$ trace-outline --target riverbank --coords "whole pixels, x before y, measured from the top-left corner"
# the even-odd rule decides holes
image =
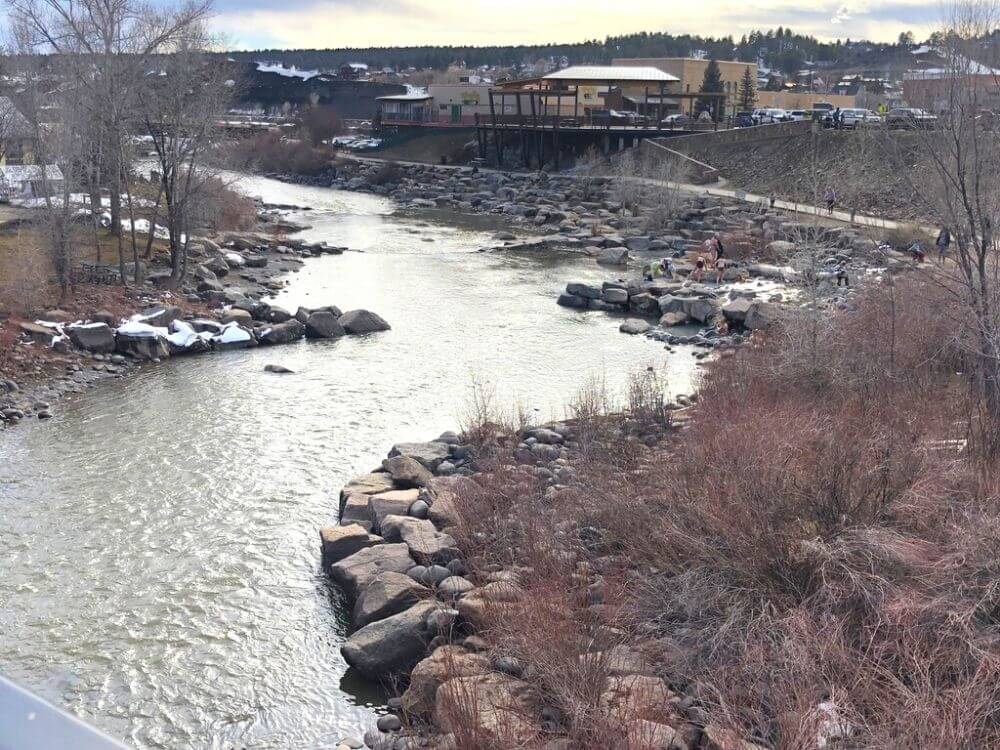
[[[76,393],[106,379],[124,377],[145,363],[155,363],[169,357],[265,345],[290,343],[301,338],[322,339],[387,330],[389,324],[369,310],[342,311],[334,305],[292,311],[261,301],[283,289],[290,274],[302,269],[305,259],[342,253],[348,249],[286,236],[306,227],[283,216],[288,206],[263,206],[258,214],[260,232],[226,232],[193,240],[188,247],[188,262],[193,268],[178,289],[174,289],[169,270],[157,270],[155,255],[141,287],[81,283],[67,303],[28,319],[8,318],[0,332],[10,344],[0,358],[0,422],[9,427],[27,418],[49,419],[55,402],[70,393]]]
[[[356,629],[345,644],[345,657],[372,676],[409,675],[395,706],[398,715],[366,738],[371,748],[573,748],[752,750],[792,746],[849,747],[902,743],[908,746],[990,746],[998,740],[988,710],[994,690],[979,678],[995,661],[991,621],[980,616],[993,588],[991,541],[997,530],[995,483],[961,447],[966,393],[954,373],[961,368],[962,351],[946,347],[948,294],[916,276],[866,288],[856,303],[817,331],[786,328],[711,364],[697,400],[679,425],[663,402],[635,395],[631,410],[609,416],[578,401],[578,419],[528,429],[490,424],[420,446],[397,446],[380,471],[345,486],[340,525],[323,530],[328,571],[356,597]],[[395,615],[367,603],[391,599],[393,590],[403,592]],[[400,473],[406,452],[423,470]],[[459,477],[429,476],[446,462]],[[337,546],[347,539],[363,540],[364,551]],[[390,641],[410,647],[405,653],[377,647]],[[400,490],[403,482],[422,482],[424,489]]]

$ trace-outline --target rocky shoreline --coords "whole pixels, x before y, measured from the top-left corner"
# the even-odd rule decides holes
[[[149,272],[142,288],[128,290],[133,311],[123,317],[104,310],[48,310],[33,321],[18,321],[14,356],[44,347],[50,365],[61,365],[63,371],[47,376],[39,370],[36,377],[20,384],[9,378],[0,378],[0,424],[10,427],[29,417],[51,418],[53,404],[67,394],[78,392],[109,377],[124,377],[142,365],[176,356],[289,343],[303,339],[328,339],[388,330],[390,324],[369,310],[342,311],[335,305],[291,311],[262,300],[283,288],[288,274],[300,270],[306,258],[343,253],[346,248],[306,242],[277,233],[304,229],[282,217],[282,207],[267,206],[257,216],[269,232],[227,232],[212,238],[198,238],[189,245],[189,261],[194,267],[178,290],[163,289],[170,283],[169,269]],[[271,372],[287,371],[276,365]]]
[[[533,741],[547,750],[571,750],[570,741],[561,737],[563,718],[546,705],[544,693],[533,681],[531,671],[516,658],[496,653],[484,637],[495,617],[523,600],[522,584],[533,571],[520,567],[476,566],[465,558],[456,537],[463,522],[460,496],[482,472],[472,445],[455,433],[446,433],[431,442],[396,444],[377,470],[355,477],[341,490],[337,524],[320,529],[322,567],[351,606],[351,633],[342,646],[343,656],[354,669],[369,679],[403,687],[363,743],[373,750],[461,750],[461,737],[472,731],[505,747]],[[676,696],[639,650],[623,643],[611,646],[597,639],[580,648],[579,659],[609,664],[605,698],[625,715],[643,712],[643,701],[671,706],[677,720],[663,724],[639,718],[623,727],[623,732],[641,734],[648,746],[670,750],[689,748],[758,750],[751,742],[722,743],[726,733],[712,724],[691,697]],[[526,481],[543,483],[547,497],[580,484],[572,464],[581,451],[579,428],[572,420],[526,428],[500,449],[503,457]],[[626,420],[621,439],[651,448],[685,424],[685,411],[697,398],[692,396],[670,406],[672,418],[655,423]],[[593,570],[587,577],[588,602],[599,609],[604,601],[601,574]],[[348,737],[336,750],[362,746]],[[573,531],[585,539],[586,528]]]

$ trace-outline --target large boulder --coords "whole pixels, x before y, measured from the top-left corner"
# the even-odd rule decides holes
[[[388,571],[404,573],[416,564],[405,544],[382,544],[366,548],[331,565],[329,569],[331,577],[342,587],[349,598],[353,600],[380,574]]]
[[[390,457],[402,455],[410,457],[416,460],[431,472],[435,471],[441,463],[450,456],[450,447],[447,443],[440,441],[431,441],[424,443],[399,443],[394,445],[389,453]]]
[[[795,253],[796,248],[795,243],[784,240],[774,240],[766,245],[763,255],[764,258],[770,261],[785,262]]]
[[[776,322],[780,317],[781,313],[781,309],[777,304],[757,301],[750,305],[745,315],[744,322],[744,326],[748,329],[753,330],[764,329]]]
[[[578,297],[590,300],[596,300],[601,299],[602,291],[599,287],[582,283],[569,283],[566,287],[566,293]]]
[[[351,494],[342,500],[340,510],[339,523],[342,525],[348,525],[357,524],[367,531],[371,531],[374,525],[372,521],[369,506],[370,496],[362,494]]]
[[[657,298],[646,292],[630,296],[629,303],[629,311],[637,315],[645,317],[659,317],[661,310]]]
[[[382,463],[383,468],[387,471],[397,485],[404,488],[425,487],[433,480],[433,474],[418,461],[410,456],[399,455],[385,459]]]
[[[624,333],[633,335],[646,333],[650,330],[651,326],[647,321],[639,319],[628,319],[620,324],[619,330]]]
[[[529,718],[534,712],[534,693],[529,684],[502,673],[492,672],[485,674],[457,677],[447,680],[437,689],[434,713],[434,723],[445,732],[463,733],[502,743],[506,746],[528,744],[539,732]]]
[[[339,322],[348,334],[362,334],[389,330],[390,326],[385,320],[376,314],[367,310],[361,309],[346,312],[339,318]]]
[[[454,538],[447,534],[438,531],[431,521],[399,515],[389,515],[382,520],[380,528],[386,540],[390,542],[402,541],[406,544],[415,560],[419,563],[427,565],[434,563],[444,564],[457,557],[459,553]]]
[[[370,679],[379,679],[406,672],[426,654],[428,644],[437,632],[429,621],[432,614],[442,608],[436,601],[421,601],[405,611],[371,623],[353,633],[343,644],[340,651],[348,664]]]
[[[603,289],[602,294],[602,300],[608,304],[627,305],[629,298],[629,294],[627,290],[623,288],[613,287],[608,287]]]
[[[393,479],[390,474],[382,472],[377,472],[357,476],[350,480],[341,490],[341,498],[342,502],[348,495],[357,494],[371,495],[391,490],[395,488]]]
[[[305,322],[305,334],[306,338],[336,338],[346,334],[346,330],[340,323],[337,316],[327,310],[320,310],[314,312],[309,315]]]
[[[390,571],[377,575],[359,595],[353,609],[352,621],[355,628],[361,628],[373,622],[392,616],[409,608],[422,599],[429,597],[430,591],[407,574]]]
[[[703,323],[707,323],[714,319],[718,312],[718,308],[717,303],[713,300],[705,298],[691,298],[685,300],[684,310],[690,318]]]
[[[87,351],[99,353],[109,353],[115,351],[115,336],[111,328],[106,323],[90,323],[88,324],[67,327],[66,330],[74,346]]]
[[[272,325],[263,329],[259,335],[259,339],[262,344],[274,345],[291,343],[303,337],[305,330],[305,326],[301,323],[293,318],[283,322]]]
[[[371,534],[363,526],[356,524],[322,527],[320,533],[322,553],[322,565],[325,570],[332,564],[352,555],[362,550],[383,542],[382,538]]]
[[[374,529],[379,530],[385,518],[391,515],[404,516],[408,514],[410,508],[419,498],[419,490],[415,489],[394,490],[370,496],[369,501],[369,513]]]
[[[416,665],[410,674],[409,685],[402,697],[402,709],[409,715],[429,718],[434,709],[437,689],[450,678],[485,674],[491,671],[488,657],[454,645],[443,645]]]
[[[579,309],[586,309],[588,306],[588,301],[586,298],[571,294],[563,293],[557,299],[557,304],[564,307]]]
[[[166,329],[151,326],[145,323],[129,322],[119,327],[116,332],[116,349],[119,353],[129,355],[141,359],[162,359],[170,356],[169,342],[166,337]]]
[[[722,312],[727,321],[739,323],[743,323],[749,310],[753,303],[750,298],[741,297],[729,301],[722,306]]]
[[[628,265],[629,256],[629,252],[627,248],[619,247],[614,248],[606,248],[601,250],[597,256],[597,264],[622,267]]]

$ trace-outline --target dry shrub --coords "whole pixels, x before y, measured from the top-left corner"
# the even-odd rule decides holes
[[[397,184],[400,180],[402,175],[402,170],[396,162],[392,161],[385,161],[377,169],[366,177],[368,184],[375,185]]]
[[[333,151],[324,147],[315,147],[303,140],[285,140],[280,133],[268,133],[238,141],[229,148],[227,156],[233,167],[239,169],[308,176],[319,174],[325,170],[333,157]]]
[[[599,389],[590,389],[575,404],[577,484],[552,492],[527,468],[496,462],[461,495],[462,522],[456,536],[475,569],[526,567],[524,605],[491,623],[489,635],[498,653],[517,656],[563,719],[574,748],[600,747],[595,738],[625,736],[599,707],[603,676],[579,654],[617,643],[658,648],[664,676],[675,690],[686,689],[719,725],[775,748],[815,747],[849,734],[858,747],[994,747],[1000,745],[1000,562],[1000,479],[974,465],[960,449],[969,427],[963,382],[954,373],[962,367],[963,346],[953,338],[955,307],[947,291],[919,279],[897,279],[893,285],[874,285],[859,296],[855,307],[806,337],[787,330],[770,333],[710,367],[689,427],[673,442],[652,452],[617,450],[637,415],[609,416]],[[588,606],[586,586],[599,571],[609,594],[600,605]],[[640,387],[631,397],[636,414],[658,412],[657,399]]]
[[[252,199],[230,188],[226,182],[218,178],[210,178],[200,190],[195,212],[192,219],[198,225],[216,231],[246,231],[255,228],[257,221],[256,207]]]

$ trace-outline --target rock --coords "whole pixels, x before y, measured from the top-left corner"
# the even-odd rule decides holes
[[[370,513],[369,502],[370,496],[361,494],[352,494],[343,499],[341,504],[339,522],[342,525],[358,524],[366,530],[371,531],[373,524]]]
[[[729,301],[722,306],[721,310],[726,320],[739,323],[743,323],[749,310],[753,303],[751,299],[740,297]]]
[[[475,588],[474,584],[465,578],[457,575],[451,575],[439,584],[437,590],[439,595],[443,598],[457,599]]]
[[[691,318],[702,323],[706,323],[712,320],[716,315],[718,311],[718,307],[713,300],[701,298],[685,299],[684,311]]]
[[[219,316],[219,320],[224,323],[235,322],[249,326],[252,322],[253,318],[249,311],[237,308],[231,308],[226,310]]]
[[[597,264],[612,266],[627,266],[629,258],[629,252],[627,248],[619,247],[615,248],[606,248],[601,250],[596,259]]]
[[[619,645],[602,652],[594,652],[583,654],[578,658],[585,663],[587,669],[599,669],[610,676],[617,676],[651,674],[653,670],[647,660],[642,654],[623,645]]]
[[[459,555],[458,550],[454,539],[449,535],[438,531],[431,521],[399,515],[388,515],[381,521],[380,528],[386,540],[390,542],[402,541],[409,547],[411,555],[419,563],[427,565],[433,563],[446,563]]]
[[[51,309],[42,313],[39,319],[44,321],[65,324],[73,322],[76,319],[74,315],[66,311],[59,309]]]
[[[689,320],[687,314],[682,311],[675,311],[671,312],[668,312],[661,316],[659,323],[660,327],[669,327],[686,324]]]
[[[451,447],[446,443],[438,441],[432,441],[425,443],[399,443],[393,446],[388,457],[407,456],[416,460],[428,470],[432,472],[436,470],[440,463],[449,457]]]
[[[412,606],[430,594],[429,590],[408,575],[392,571],[388,571],[378,574],[359,595],[353,609],[352,621],[355,628],[360,628],[378,620],[397,614]]]
[[[376,724],[378,730],[385,733],[398,731],[402,725],[401,720],[394,714],[386,714],[378,718]]]
[[[361,309],[346,312],[339,318],[339,322],[348,334],[360,334],[390,330],[390,326],[386,321],[376,314],[366,310]]]
[[[167,327],[171,323],[179,318],[181,314],[180,307],[173,305],[167,305],[165,306],[157,306],[145,309],[137,319],[138,321],[152,326],[161,327]]]
[[[346,330],[335,315],[331,312],[326,310],[319,310],[310,314],[305,322],[305,334],[306,338],[336,338],[346,334]]]
[[[492,672],[486,674],[454,677],[441,684],[437,691],[434,712],[434,723],[445,732],[453,732],[460,736],[473,736],[486,738],[488,743],[502,741],[506,747],[529,743],[539,732],[528,718],[532,715],[533,695],[532,688],[527,683],[504,674]]]
[[[400,516],[406,516],[411,506],[419,497],[419,491],[414,489],[394,490],[373,495],[369,498],[369,515],[375,530],[379,531],[385,518],[391,515]]]
[[[405,455],[398,455],[383,460],[382,466],[392,477],[395,483],[403,488],[423,487],[427,486],[433,478],[433,474],[413,457]]]
[[[263,329],[259,336],[259,340],[263,344],[273,345],[290,343],[303,337],[305,330],[305,326],[293,318],[286,320],[286,321],[269,326]]]
[[[454,493],[449,492],[438,492],[437,496],[428,513],[428,517],[438,528],[445,528],[451,526],[455,526],[460,523],[461,517],[457,509]]]
[[[387,473],[378,472],[358,476],[349,481],[341,491],[341,498],[343,499],[352,494],[359,494],[372,495],[394,489],[395,486],[391,475]]]
[[[557,299],[557,304],[564,307],[579,309],[586,309],[588,306],[588,300],[585,298],[570,294],[561,294]]]
[[[602,292],[602,300],[607,303],[612,304],[622,305],[624,306],[628,304],[629,294],[626,289],[616,288],[605,288]]]
[[[629,311],[635,314],[645,317],[659,317],[661,310],[657,298],[646,292],[634,295],[629,298]]]
[[[414,518],[421,519],[427,519],[429,514],[429,509],[430,507],[427,502],[421,499],[417,499],[410,507],[408,511],[408,515]]]
[[[56,329],[31,322],[23,321],[16,324],[21,333],[26,334],[34,341],[47,345],[51,344],[53,337],[56,333]]]
[[[670,700],[675,696],[662,679],[648,675],[631,674],[607,678],[601,698],[601,707],[610,715],[624,717],[656,720],[676,711],[670,709]]]
[[[707,724],[702,731],[702,749],[707,750],[767,750],[762,746],[741,738],[735,731],[723,728],[714,724]]]
[[[647,321],[636,319],[628,319],[621,324],[619,328],[620,332],[633,335],[645,333],[651,329],[651,325]]]
[[[371,623],[353,633],[342,645],[341,652],[348,664],[370,679],[379,679],[405,672],[415,665],[426,652],[428,643],[434,635],[428,627],[428,620],[431,614],[440,609],[440,605],[432,601],[423,601],[402,612]]]
[[[669,725],[643,720],[638,720],[629,723],[626,730],[626,735],[629,747],[640,747],[644,750],[687,750],[686,746],[681,742],[675,729]]]
[[[67,327],[66,331],[75,347],[91,352],[102,353],[112,353],[115,349],[115,334],[107,324],[99,322]]]
[[[566,294],[590,300],[596,300],[601,299],[602,294],[602,290],[596,286],[580,283],[569,283],[566,287]]]
[[[516,601],[518,594],[520,590],[510,584],[490,583],[480,588],[475,589],[465,594],[458,602],[456,606],[461,618],[475,629],[480,630],[489,626],[491,621],[505,617],[511,609],[511,604]]]
[[[331,565],[329,569],[331,577],[342,587],[349,598],[353,600],[380,574],[388,571],[404,573],[413,566],[414,562],[405,544],[378,544],[364,549]]]
[[[130,355],[137,358],[150,360],[167,358],[170,354],[169,344],[166,338],[153,327],[140,323],[128,323],[118,328],[116,334],[116,351],[121,354]]]
[[[452,576],[451,571],[445,566],[438,564],[433,564],[425,569],[421,578],[422,582],[436,587],[448,578]]]
[[[776,304],[758,301],[751,304],[746,313],[744,321],[744,326],[750,330],[757,330],[767,328],[778,320],[781,314],[781,308]]]
[[[330,526],[320,529],[320,533],[322,553],[322,566],[325,571],[331,564],[353,555],[363,549],[382,543],[382,538],[371,534],[361,526],[357,524]]]
[[[294,371],[282,365],[270,363],[264,366],[264,371],[266,372],[278,374],[294,374]]]
[[[485,656],[454,645],[445,645],[433,651],[431,655],[419,662],[411,672],[408,687],[402,697],[402,708],[409,715],[428,718],[434,710],[436,693],[441,684],[454,677],[464,677],[485,674],[490,671],[489,660]]]

